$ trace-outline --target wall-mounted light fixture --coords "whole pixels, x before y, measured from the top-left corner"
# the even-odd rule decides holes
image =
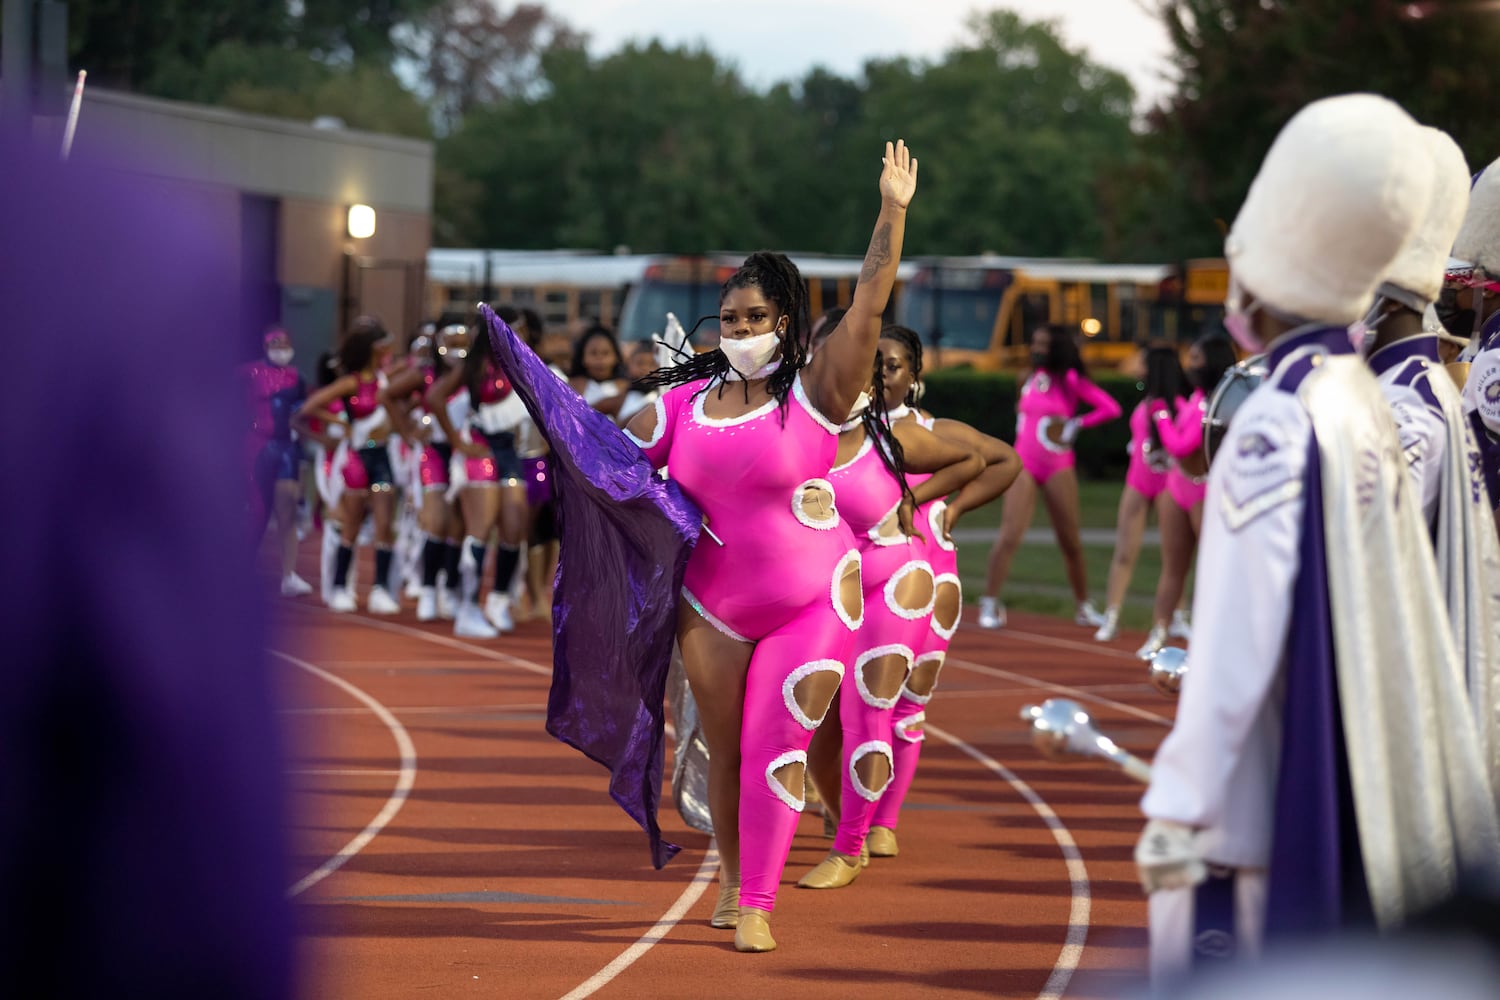
[[[364,239],[373,235],[376,228],[376,214],[374,209],[370,206],[362,204],[353,204],[349,206],[347,217],[347,232],[350,237],[356,239]]]

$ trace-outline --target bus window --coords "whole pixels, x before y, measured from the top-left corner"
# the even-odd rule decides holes
[[[1028,342],[1031,332],[1039,327],[1052,321],[1052,308],[1051,297],[1044,293],[1028,293],[1019,299],[1019,307],[1015,312],[1017,325],[1012,327],[1013,339],[1011,343],[1022,346]]]
[[[1115,288],[1119,317],[1117,330],[1108,331],[1111,339],[1127,343],[1135,341],[1138,329],[1138,299],[1136,286],[1126,283],[1122,283]]]
[[[673,312],[689,332],[701,316],[713,317],[699,327],[693,338],[693,345],[699,349],[711,349],[718,345],[717,311],[719,303],[720,283],[712,281],[695,283],[662,281],[648,276],[630,290],[621,311],[618,334],[621,341],[646,340],[654,332],[663,332],[667,312]]]

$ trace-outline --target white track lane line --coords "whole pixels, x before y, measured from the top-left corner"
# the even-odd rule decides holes
[[[320,866],[288,889],[287,897],[295,897],[332,874],[372,841],[394,818],[406,800],[415,781],[417,762],[415,748],[407,731],[384,705],[356,686],[301,659],[276,650],[269,650],[273,655],[343,690],[364,704],[391,731],[400,755],[400,768],[394,789],[381,810],[360,833]]]
[[[1108,706],[1130,715],[1169,727],[1173,725],[1171,719],[1138,707],[1090,692],[1086,689],[1067,686],[1039,680],[1032,677],[950,656],[944,660],[944,666],[956,666],[961,669],[1015,682],[1030,687],[1051,691]]]
[[[664,938],[686,915],[702,896],[716,875],[718,860],[717,850],[711,843],[703,861],[688,886],[673,905],[651,929],[601,970],[564,996],[560,1000],[580,1000],[590,996],[611,982]]]
[[[711,841],[704,859],[695,875],[671,906],[646,934],[566,996],[563,1000],[580,1000],[591,995],[612,981],[642,957],[669,933],[686,915],[703,895],[716,873],[718,862],[717,850]],[[344,614],[341,619],[454,648],[476,653],[551,677],[552,670],[530,661],[498,653],[457,639],[453,639],[355,614]]]
[[[927,721],[924,731],[944,740],[1007,782],[1032,808],[1047,826],[1062,853],[1070,881],[1071,899],[1068,928],[1060,954],[1037,1000],[1060,1000],[1081,960],[1089,927],[1091,908],[1091,893],[1090,882],[1082,856],[1070,832],[1046,801],[1012,771],[967,742]]]

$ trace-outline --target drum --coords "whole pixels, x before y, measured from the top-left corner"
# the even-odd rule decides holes
[[[1204,415],[1203,438],[1206,457],[1211,462],[1226,434],[1233,416],[1269,373],[1263,355],[1257,355],[1240,362],[1226,372],[1214,390]]]

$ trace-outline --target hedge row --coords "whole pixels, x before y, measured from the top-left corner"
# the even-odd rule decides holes
[[[1014,444],[1018,387],[1016,374],[981,372],[965,369],[952,369],[924,374],[926,390],[921,406],[937,416],[960,420],[990,435]],[[1121,479],[1127,467],[1129,439],[1128,416],[1144,394],[1142,385],[1134,379],[1106,372],[1091,373],[1091,379],[1119,402],[1123,411],[1122,418],[1080,433],[1075,445],[1078,473],[1083,477]]]

